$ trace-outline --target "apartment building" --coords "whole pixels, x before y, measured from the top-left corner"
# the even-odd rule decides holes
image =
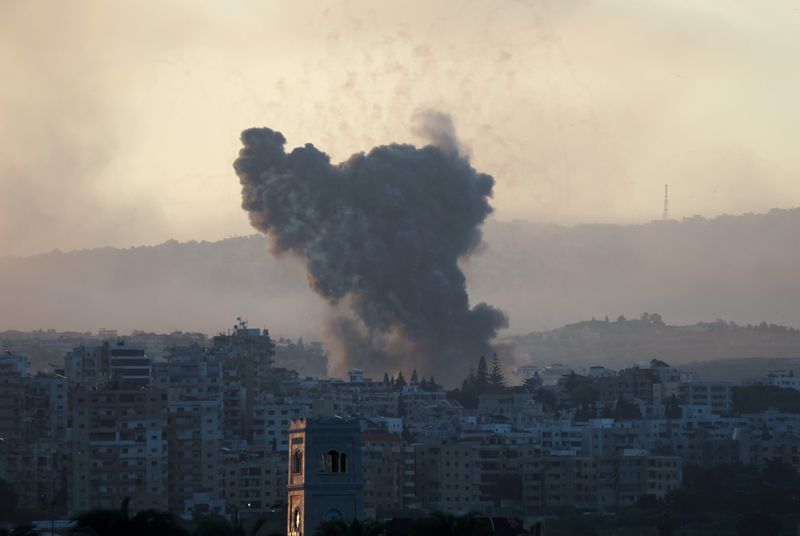
[[[264,395],[257,400],[253,409],[252,432],[252,444],[264,446],[276,451],[287,452],[288,448],[289,427],[292,420],[311,416],[311,400],[296,400],[291,398],[277,397],[270,395]]]
[[[168,509],[167,396],[162,390],[127,387],[119,384],[109,384],[103,387],[75,389],[71,395],[71,408],[68,429],[71,463],[68,473],[68,511],[73,514],[96,508],[117,508],[124,498],[131,497],[130,508],[134,511],[151,508],[161,510]]]
[[[732,383],[723,381],[692,381],[694,382],[681,383],[678,387],[678,398],[680,403],[686,405],[694,405],[707,406],[711,408],[711,412],[718,415],[727,415],[732,411],[733,407]]]
[[[414,484],[414,469],[407,473],[405,456],[406,452],[402,438],[398,435],[380,431],[362,432],[362,455],[364,490],[364,507],[366,516],[380,519],[394,515],[404,510],[408,499],[406,495],[406,483]]]
[[[281,508],[285,505],[287,496],[288,462],[288,452],[273,452],[268,449],[250,449],[240,452],[230,452],[225,455],[223,463],[224,475],[224,499],[228,508],[237,511],[241,518],[256,518]]]
[[[169,400],[167,406],[168,487],[170,511],[178,515],[186,510],[188,501],[192,501],[198,494],[204,493],[213,498],[223,498],[223,468],[221,463],[223,442],[221,408],[218,402],[213,400]]]
[[[522,510],[527,511],[549,507],[574,506],[578,508],[591,509],[615,508],[635,504],[644,494],[662,498],[670,491],[678,488],[682,480],[682,463],[679,456],[652,456],[642,451],[630,451],[620,456],[605,457],[557,456],[530,456],[521,461],[522,487]]]

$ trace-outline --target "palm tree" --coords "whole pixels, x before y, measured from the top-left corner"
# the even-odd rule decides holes
[[[124,498],[119,509],[97,509],[86,512],[73,518],[74,526],[69,530],[69,535],[80,536],[188,536],[188,532],[179,525],[171,514],[150,509],[141,511],[132,516],[129,515],[129,498]]]
[[[340,519],[323,522],[318,526],[315,532],[315,536],[385,536],[387,532],[387,527],[383,524],[374,520],[369,520],[361,521],[354,519],[349,523]]]

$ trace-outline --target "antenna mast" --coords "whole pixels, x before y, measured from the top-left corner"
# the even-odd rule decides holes
[[[668,220],[669,218],[669,208],[668,189],[668,185],[665,184],[664,189],[664,200],[663,207],[662,220]]]

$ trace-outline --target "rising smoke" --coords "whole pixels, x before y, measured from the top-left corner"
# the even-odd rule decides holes
[[[248,212],[252,226],[270,236],[274,255],[291,254],[305,262],[310,286],[333,306],[336,312],[326,328],[333,344],[333,372],[340,373],[355,366],[375,375],[415,367],[422,373],[433,373],[446,383],[450,372],[462,373],[479,355],[489,350],[489,342],[508,321],[502,312],[482,302],[470,309],[464,276],[457,261],[474,250],[481,240],[480,226],[492,210],[487,199],[492,196],[493,177],[473,170],[454,134],[453,124],[445,114],[425,113],[417,131],[426,134],[434,144],[422,148],[396,144],[373,148],[368,154],[358,153],[342,164],[332,165],[329,156],[309,144],[286,153],[284,135],[267,128],[248,129],[241,134],[243,146],[234,167],[242,185],[242,206]]]

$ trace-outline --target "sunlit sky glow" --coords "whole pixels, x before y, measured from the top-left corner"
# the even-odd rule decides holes
[[[581,222],[641,222],[660,217],[664,183],[670,184],[673,217],[752,212],[800,205],[799,105],[800,9],[796,2],[638,0],[444,1],[260,2],[243,1],[127,2],[103,1],[47,2],[12,0],[0,3],[0,255],[24,255],[48,250],[158,243],[168,239],[215,239],[252,232],[240,207],[239,184],[230,167],[239,147],[238,133],[249,126],[268,126],[284,132],[291,146],[312,142],[338,160],[381,143],[420,142],[411,123],[417,110],[431,107],[451,114],[476,168],[496,176],[495,218],[571,224]]]

